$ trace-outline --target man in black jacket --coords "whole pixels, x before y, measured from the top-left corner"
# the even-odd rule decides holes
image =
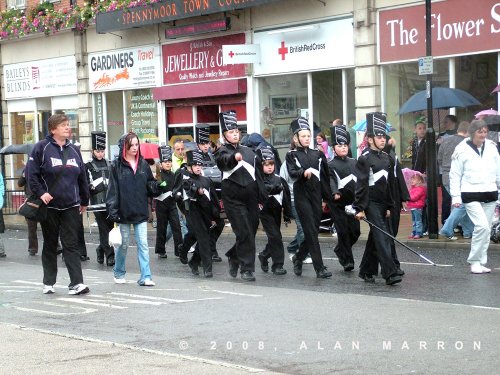
[[[106,257],[106,266],[114,266],[114,250],[109,244],[109,233],[113,227],[113,222],[107,219],[107,215],[105,203],[107,188],[109,182],[110,168],[110,163],[105,159],[106,139],[106,132],[91,132],[92,144],[92,160],[86,163],[87,177],[90,189],[90,201],[91,205],[88,207],[88,211],[93,211],[98,226],[99,234],[99,245],[96,250],[97,254],[97,261],[100,265],[104,263],[104,257]]]

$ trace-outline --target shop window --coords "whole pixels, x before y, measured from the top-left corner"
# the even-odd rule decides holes
[[[191,105],[186,107],[167,107],[167,124],[171,125],[175,124],[179,124],[192,123],[193,121],[193,114]]]
[[[127,111],[127,129],[137,134],[138,137],[141,142],[159,143],[158,130],[158,115],[157,104],[153,97],[151,89],[137,89],[135,90],[129,90],[125,92],[125,99]]]
[[[193,137],[193,126],[169,126],[167,129],[167,134],[168,144],[173,147],[173,143],[178,139],[182,139],[186,142],[193,142],[194,138]]]
[[[246,104],[247,103],[235,103],[231,104],[222,104],[221,106],[221,110],[222,112],[230,110],[235,110],[237,114],[238,123],[247,121]]]
[[[218,117],[219,111],[219,107],[216,105],[204,105],[200,106],[197,106],[196,110],[197,112],[197,122],[200,123],[218,123],[219,121]]]
[[[260,125],[261,133],[266,140],[278,148],[288,149],[290,144],[291,136],[289,130],[289,126],[292,120],[298,116],[309,117],[307,86],[307,74],[296,74],[292,75],[284,75],[259,78],[260,118]]]
[[[118,141],[125,132],[124,128],[123,105],[123,93],[120,91],[116,91],[112,92],[106,92],[106,116],[109,147],[110,151],[110,155],[114,156],[118,156]]]
[[[35,122],[34,113],[30,112],[19,112],[17,113],[10,113],[11,118],[12,136],[12,144],[20,144],[35,143]],[[23,169],[28,155],[12,155],[14,166],[14,176],[17,176],[21,175]]]

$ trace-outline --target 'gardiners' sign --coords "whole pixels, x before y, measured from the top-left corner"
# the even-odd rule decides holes
[[[444,1],[432,2],[431,10],[432,44],[432,55],[440,57],[496,51],[500,51],[500,0],[448,0]],[[425,39],[426,35],[425,22],[425,5],[419,5],[379,11],[378,21],[379,35],[379,59],[380,63],[415,60],[419,57],[425,55]]]
[[[162,1],[142,6],[109,12],[102,13],[98,13],[96,19],[96,27],[98,33],[105,33],[111,31],[121,30],[176,20],[192,17],[258,6],[264,4],[276,2],[281,0],[172,0],[168,1]]]

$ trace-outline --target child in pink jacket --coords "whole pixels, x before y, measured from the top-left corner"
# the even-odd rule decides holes
[[[420,239],[422,236],[423,223],[422,222],[422,212],[425,205],[426,200],[427,196],[427,190],[425,184],[424,177],[420,174],[416,174],[410,179],[411,185],[409,192],[410,194],[410,199],[407,203],[407,207],[410,209],[412,217],[412,234],[407,238],[414,239]]]

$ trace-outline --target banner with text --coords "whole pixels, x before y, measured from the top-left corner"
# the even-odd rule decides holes
[[[448,1],[432,2],[431,9],[432,55],[436,57],[442,57],[496,51],[500,51],[500,0],[483,0],[479,1],[463,0]],[[419,5],[379,11],[378,17],[379,53],[379,63],[399,62],[415,60],[426,54],[425,40],[426,36],[425,5]]]
[[[282,29],[254,32],[254,44],[260,44],[261,62],[254,65],[254,76],[265,75],[341,68],[354,66],[354,46],[352,18],[347,18],[327,22],[298,26]]]
[[[141,88],[149,88],[159,86],[160,82],[160,50],[158,46],[140,46],[134,48],[115,50],[89,54],[88,60],[89,74],[89,92],[95,92]]]
[[[45,97],[53,96],[72,95],[77,94],[77,77],[76,60],[74,56],[68,56],[59,58],[47,59],[23,63],[4,65],[3,70],[6,100],[15,99]]]
[[[183,83],[194,83],[226,79],[240,78],[245,77],[245,66],[240,64],[234,65],[223,65],[222,45],[231,44],[245,44],[245,34],[237,34],[219,37],[202,39],[185,42],[162,45],[162,57],[163,85],[169,85]]]

